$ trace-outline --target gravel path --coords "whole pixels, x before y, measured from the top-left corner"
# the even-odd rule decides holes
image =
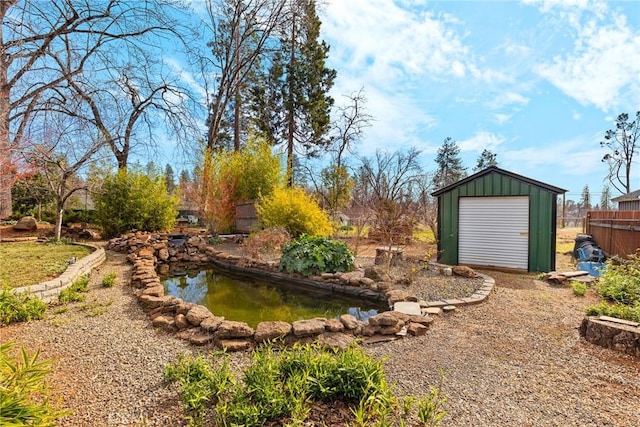
[[[426,336],[366,347],[367,352],[377,357],[389,356],[385,363],[389,381],[395,383],[399,394],[419,395],[438,382],[441,368],[445,373],[443,389],[448,399],[445,426],[640,426],[640,361],[581,342],[576,329],[583,317],[582,309],[589,301],[574,297],[569,288],[555,288],[534,280],[525,290],[498,286],[486,303],[464,308],[435,321]],[[126,285],[130,268],[122,256],[108,251],[108,262],[93,274],[87,301],[69,305],[68,311],[50,309],[46,320],[0,328],[1,341],[14,340],[32,349],[41,348],[43,357],[55,360],[51,381],[62,404],[74,412],[60,422],[61,426],[163,426],[186,425],[174,390],[165,388],[161,379],[162,368],[181,352],[194,350],[170,335],[153,329]],[[100,287],[101,277],[117,270],[119,282],[113,289]],[[238,354],[232,357],[232,365],[241,365],[246,355]]]

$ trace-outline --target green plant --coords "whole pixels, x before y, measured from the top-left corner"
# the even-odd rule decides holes
[[[355,257],[351,251],[344,242],[334,240],[327,238],[303,235],[296,239],[292,240],[283,247],[283,252],[280,261],[279,269],[289,272],[295,272],[300,273],[306,276],[323,272],[344,272],[353,270]]]
[[[622,304],[629,305],[640,303],[640,255],[634,255],[627,261],[620,264],[615,264],[611,261],[607,261],[605,269],[601,272],[599,280],[596,285],[596,289],[603,298]]]
[[[588,286],[584,283],[577,281],[572,281],[571,283],[571,287],[574,295],[579,296],[584,296],[588,290]]]
[[[235,227],[235,206],[238,202],[254,200],[261,196],[269,196],[282,182],[281,166],[279,156],[274,154],[271,145],[250,135],[247,145],[239,151],[231,151],[223,149],[207,152],[204,159],[203,176],[204,202],[203,203],[205,220],[212,229],[219,233],[230,231]]]
[[[0,346],[0,409],[0,426],[55,426],[58,418],[64,416],[68,412],[54,408],[49,401],[49,394],[50,390],[45,381],[50,371],[50,361],[39,361],[39,351],[36,351],[31,357],[23,347],[18,357],[11,354],[12,343],[5,343]]]
[[[266,228],[279,226],[285,228],[292,237],[298,237],[304,234],[323,236],[327,236],[332,233],[333,227],[327,213],[321,209],[313,198],[300,188],[276,188],[271,195],[261,197],[260,202],[256,207],[260,223]]]
[[[107,287],[109,288],[114,286],[116,282],[117,277],[117,273],[113,272],[109,273],[103,277],[101,283],[103,287]]]
[[[222,240],[220,237],[216,236],[213,236],[208,239],[208,244],[211,245],[216,245],[222,242]]]
[[[419,399],[417,403],[418,411],[418,418],[421,426],[426,426],[433,427],[440,426],[443,419],[447,413],[443,408],[443,407],[446,402],[446,397],[442,395],[441,383],[437,386],[430,386],[429,394]]]
[[[601,315],[634,321],[640,323],[640,302],[633,305],[616,304],[605,302],[604,301],[594,305],[588,306],[585,311],[588,316],[594,316]]]
[[[342,400],[355,406],[352,411],[359,425],[391,426],[398,402],[393,396],[392,389],[386,381],[382,363],[371,358],[362,349],[355,347],[339,352],[316,345],[297,345],[276,352],[271,345],[262,346],[253,352],[250,365],[244,369],[241,383],[234,383],[228,371],[227,358],[222,359],[224,368],[220,370],[212,368],[202,357],[180,356],[176,362],[167,366],[164,371],[165,381],[178,383],[182,401],[192,415],[191,421],[195,424],[201,423],[210,405],[215,405],[214,411],[215,425],[226,426],[244,426],[279,425],[304,426],[311,404],[315,401],[327,401]],[[219,375],[219,380],[212,381],[212,375]],[[215,387],[208,387],[209,383],[216,383]]]
[[[80,302],[85,300],[85,295],[81,294],[87,291],[89,281],[89,277],[86,275],[82,275],[77,279],[68,287],[60,291],[58,298],[60,303]]]
[[[234,383],[229,367],[228,357],[223,357],[221,362],[214,368],[201,356],[194,357],[189,355],[179,354],[176,361],[166,366],[163,371],[163,379],[169,383],[178,382],[181,399],[189,413],[190,424],[201,425],[208,404],[216,404],[222,395],[230,389]]]
[[[126,170],[119,170],[116,174],[105,177],[101,191],[94,194],[96,222],[102,227],[105,237],[109,238],[132,230],[149,231],[155,231],[173,228],[177,214],[178,197],[167,192],[165,180],[162,175],[153,173],[148,175],[137,168]]]
[[[3,288],[0,292],[0,325],[6,325],[14,322],[18,322],[42,319],[46,310],[47,306],[42,300],[27,293],[17,293],[11,289]]]

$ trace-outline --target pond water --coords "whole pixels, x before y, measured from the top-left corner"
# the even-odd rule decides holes
[[[191,271],[184,271],[162,278],[165,294],[179,297],[185,301],[200,304],[207,307],[215,316],[224,316],[226,320],[242,321],[254,328],[262,321],[283,321],[290,322],[317,317],[336,318],[343,314],[350,314],[361,320],[365,319],[387,309],[382,301],[372,301],[359,297],[333,293],[318,289],[285,283],[271,283],[264,281],[243,279],[232,277],[215,269],[208,268]]]

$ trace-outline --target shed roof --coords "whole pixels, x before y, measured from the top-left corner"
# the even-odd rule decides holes
[[[555,194],[562,194],[568,191],[567,190],[547,184],[541,182],[497,167],[498,166],[491,166],[456,182],[431,193],[432,196],[438,196],[451,190],[461,185],[462,185],[486,175],[493,174],[497,174],[505,176],[530,184],[548,191]]]
[[[640,199],[640,189],[639,189],[612,199],[611,200],[615,202],[634,201]]]

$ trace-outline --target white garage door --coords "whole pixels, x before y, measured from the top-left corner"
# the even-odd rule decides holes
[[[528,260],[529,198],[525,197],[460,197],[459,202],[459,249],[458,260],[459,264],[479,265],[523,269],[528,270]]]

